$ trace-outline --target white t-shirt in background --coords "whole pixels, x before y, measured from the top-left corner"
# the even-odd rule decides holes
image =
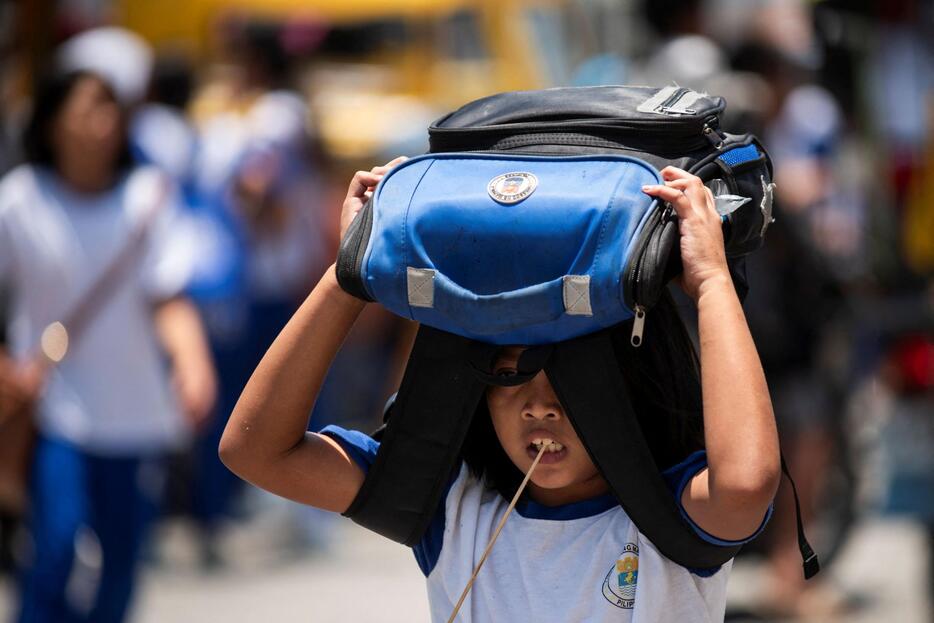
[[[64,439],[88,451],[104,455],[118,455],[163,450],[180,442],[187,431],[169,385],[167,364],[158,344],[153,323],[153,304],[180,294],[189,276],[192,253],[181,234],[173,193],[164,191],[165,178],[154,168],[136,168],[127,173],[112,190],[88,196],[68,188],[50,169],[21,165],[0,180],[0,281],[11,289],[8,346],[14,358],[23,359],[36,350],[43,328],[63,316],[123,249],[135,228],[160,199],[163,203],[128,271],[94,314],[62,362],[52,370],[38,408],[38,424],[44,435]]]

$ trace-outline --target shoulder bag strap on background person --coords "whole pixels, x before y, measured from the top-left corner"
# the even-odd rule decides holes
[[[69,344],[74,343],[97,313],[115,292],[142,255],[145,246],[144,242],[153,222],[162,211],[168,192],[168,182],[161,174],[155,179],[154,198],[138,222],[132,229],[129,236],[119,251],[92,282],[79,299],[61,316],[61,320],[51,323],[43,330],[37,352],[33,356],[42,361],[45,367],[59,363],[67,353]]]
[[[71,344],[76,342],[95,315],[113,295],[139,260],[145,248],[144,240],[153,223],[162,210],[168,193],[168,181],[160,174],[155,183],[153,199],[121,248],[73,305],[57,321],[50,324],[43,330],[39,343],[23,365],[35,365],[43,375],[64,359]],[[19,404],[13,409],[14,400],[4,401],[0,395],[0,510],[17,514],[25,509],[28,474],[36,433],[33,418],[34,404]]]

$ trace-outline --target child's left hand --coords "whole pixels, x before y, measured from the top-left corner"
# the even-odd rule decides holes
[[[375,167],[368,171],[357,171],[350,183],[342,208],[340,223],[340,239],[342,240],[350,224],[372,195],[374,190],[380,181],[391,168],[407,160],[406,156],[399,156],[384,165]]]
[[[679,219],[680,247],[683,269],[678,285],[696,302],[705,283],[711,280],[730,279],[725,252],[721,217],[717,212],[712,194],[698,177],[676,167],[669,166],[660,171],[666,184],[643,186],[643,192],[671,204]]]

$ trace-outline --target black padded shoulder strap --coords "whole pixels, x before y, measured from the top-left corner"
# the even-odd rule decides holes
[[[475,348],[471,340],[422,325],[419,329],[390,420],[384,430],[377,456],[357,496],[344,514],[360,525],[410,547],[418,543],[436,511],[445,487],[453,472],[460,450],[485,386],[476,377],[470,365]]]
[[[408,546],[417,544],[437,510],[445,485],[450,480],[477,406],[485,390],[482,372],[498,347],[484,345],[422,325],[419,330],[391,416],[384,429],[379,452],[359,492],[345,515],[364,527]],[[630,404],[608,334],[603,332],[554,345],[531,367],[542,365],[580,438],[626,512],[641,530],[665,556],[686,567],[716,567],[734,557],[739,547],[719,547],[701,540],[680,516],[680,512],[651,455]]]
[[[556,350],[544,369],[572,424],[621,505],[640,531],[647,536],[663,555],[685,567],[706,568],[719,566],[735,556],[741,547],[718,546],[703,541],[681,517],[675,500],[660,474],[644,438],[625,389],[624,380],[615,359],[609,335],[604,331],[554,345]]]

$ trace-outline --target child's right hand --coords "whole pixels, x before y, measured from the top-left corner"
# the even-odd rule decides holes
[[[358,171],[351,180],[342,208],[340,223],[340,238],[343,239],[345,232],[355,217],[372,195],[373,191],[379,182],[390,169],[406,160],[406,156],[400,156],[381,166],[375,167],[369,171]]]

